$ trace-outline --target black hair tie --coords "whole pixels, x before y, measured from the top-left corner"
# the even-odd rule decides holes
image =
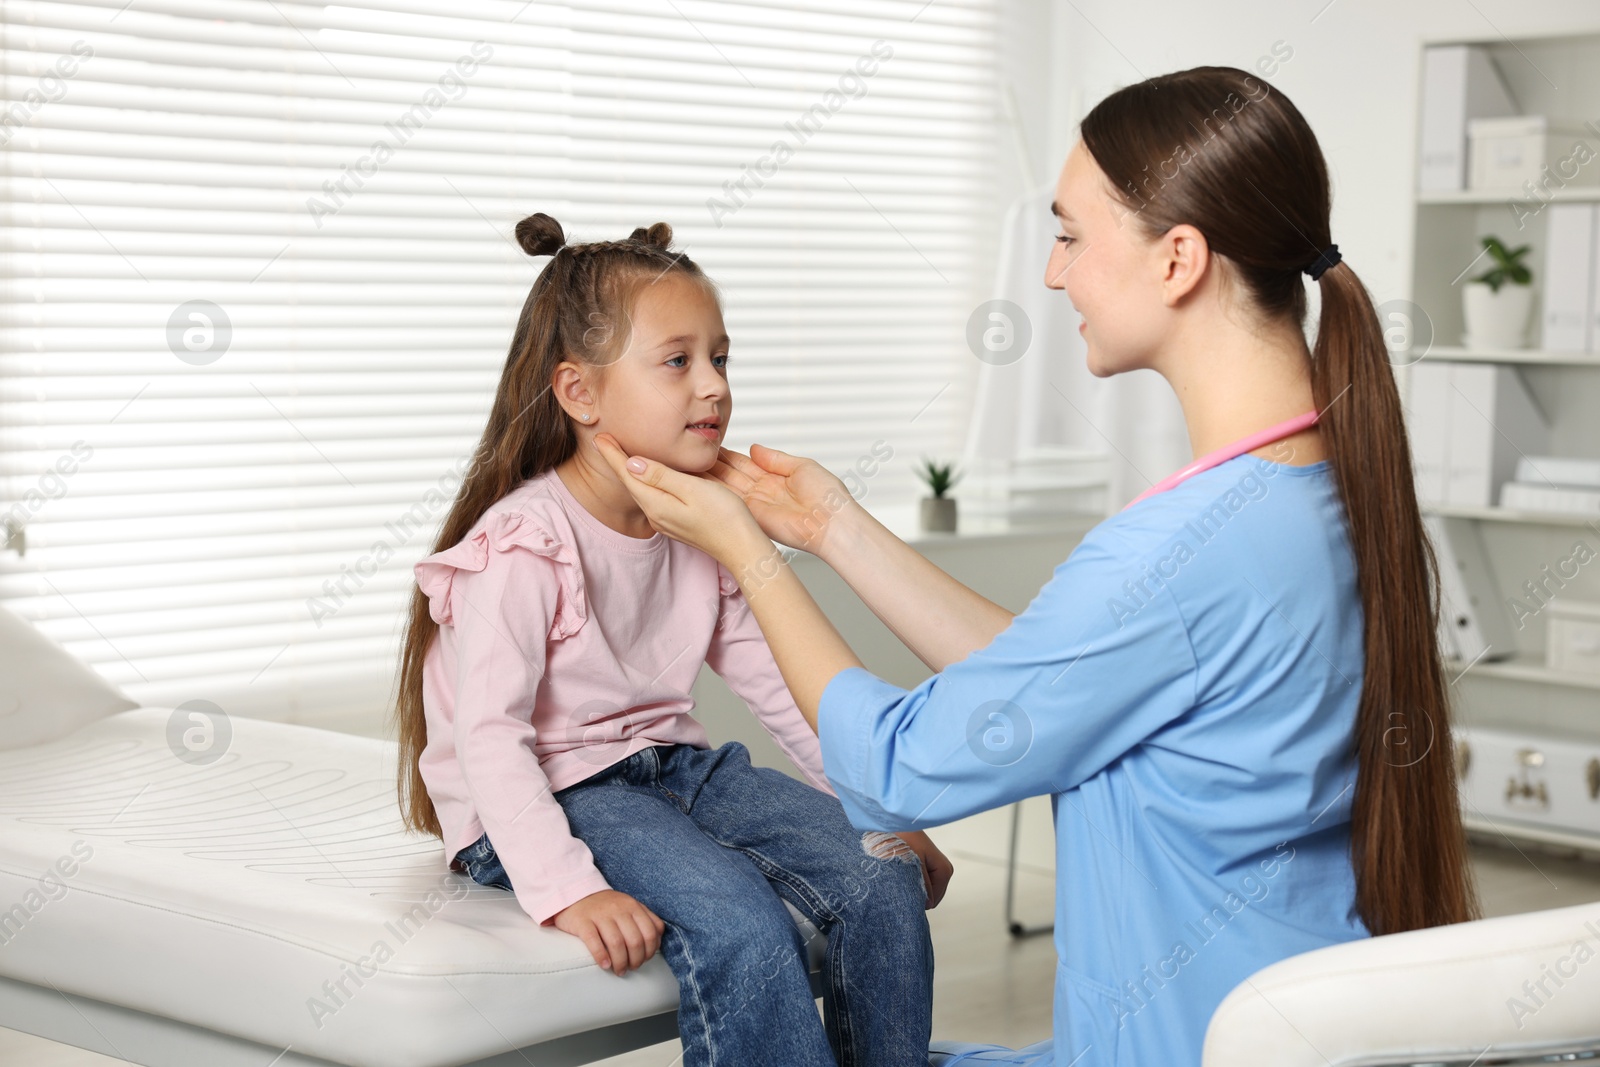
[[[1303,269],[1315,281],[1319,280],[1324,272],[1341,261],[1342,257],[1338,250],[1337,244],[1331,244],[1328,248],[1321,252],[1314,261]]]

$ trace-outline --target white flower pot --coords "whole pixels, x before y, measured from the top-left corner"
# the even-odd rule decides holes
[[[921,500],[921,527],[926,532],[955,532],[957,528],[957,500],[952,497],[926,497]]]
[[[1527,342],[1527,330],[1532,304],[1532,286],[1504,283],[1497,292],[1485,283],[1473,282],[1465,286],[1463,292],[1463,310],[1466,327],[1463,346],[1478,350],[1525,348]]]

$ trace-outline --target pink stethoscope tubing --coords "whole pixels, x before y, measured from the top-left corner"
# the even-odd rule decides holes
[[[1154,484],[1125,505],[1125,510],[1149,497],[1172,488],[1189,478],[1238,456],[1298,432],[1316,423],[1321,413],[1313,409],[1243,438],[1209,453],[1173,474]]]

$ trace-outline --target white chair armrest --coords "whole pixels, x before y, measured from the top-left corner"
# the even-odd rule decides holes
[[[1232,990],[1213,1014],[1204,1044],[1203,1067],[1306,1067],[1450,1061],[1474,1062],[1489,1048],[1496,1054],[1600,1048],[1600,901],[1560,909],[1496,918],[1344,943],[1295,956],[1262,969]]]

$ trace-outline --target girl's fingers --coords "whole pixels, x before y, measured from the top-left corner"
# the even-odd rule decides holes
[[[647,949],[647,935],[634,910],[630,909],[605,921],[606,942],[612,947],[612,957],[617,965],[613,968],[619,976],[639,967],[652,955]]]
[[[659,947],[661,933],[657,928],[655,917],[647,912],[635,913],[634,918],[639,928],[643,945],[643,957],[641,963],[655,955]]]
[[[581,939],[599,967],[609,969],[611,965],[605,943],[599,932],[597,924],[591,922],[586,924],[581,931]]]
[[[930,908],[936,906],[945,894],[954,870],[953,864],[946,857],[935,864],[931,872],[932,877],[933,889],[929,905]]]
[[[646,935],[635,920],[634,922],[621,923],[629,949],[630,971],[643,965],[652,953],[648,952]]]
[[[616,975],[620,976],[630,969],[630,953],[628,943],[615,919],[608,918],[601,923],[602,932],[611,960],[611,968]]]

